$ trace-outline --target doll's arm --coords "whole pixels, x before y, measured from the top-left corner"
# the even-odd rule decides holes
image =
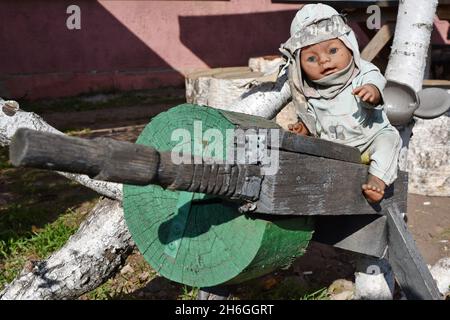
[[[361,59],[361,71],[362,75],[359,79],[357,86],[353,91],[353,94],[359,96],[361,100],[366,102],[370,104],[375,107],[383,103],[384,100],[383,93],[386,84],[386,80],[377,67],[371,63]]]
[[[360,99],[365,102],[369,103],[373,105],[378,105],[382,102],[381,93],[378,88],[378,87],[373,84],[369,83],[358,87],[354,89],[352,93],[355,95],[359,96]]]

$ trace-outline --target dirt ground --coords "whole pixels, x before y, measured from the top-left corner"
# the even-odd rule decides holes
[[[233,294],[240,299],[263,299],[268,298],[277,299],[298,298],[321,288],[327,287],[336,279],[343,279],[354,280],[355,262],[358,256],[348,252],[328,246],[312,242],[306,254],[298,260],[287,270],[280,270],[264,277],[233,288]],[[160,104],[153,109],[148,106],[142,106],[124,110],[110,109],[96,110],[66,114],[60,112],[42,113],[43,118],[59,129],[66,129],[70,126],[72,135],[84,137],[108,137],[120,140],[134,142],[152,116],[167,109],[168,105]],[[137,250],[128,258],[122,271],[93,293],[84,295],[81,299],[101,299],[105,298],[126,299],[192,299],[195,295],[195,290],[175,283],[158,276],[145,262]],[[427,264],[432,265],[441,258],[450,257],[450,197],[432,197],[408,194],[408,226],[416,241],[417,245]]]

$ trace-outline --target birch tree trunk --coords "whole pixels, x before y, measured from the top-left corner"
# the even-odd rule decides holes
[[[391,53],[385,75],[387,79],[408,85],[413,88],[415,92],[421,91],[422,87],[427,58],[426,59],[430,41],[431,33],[433,29],[433,21],[438,1],[436,0],[405,0],[399,2],[397,21]]]
[[[122,204],[118,201],[103,198],[95,207],[77,231],[62,248],[54,253],[47,259],[24,267],[19,276],[8,285],[0,294],[0,300],[7,300],[30,299],[34,300],[49,299],[74,299],[85,293],[94,289],[111,277],[122,264],[131,252],[134,245],[124,220]]]
[[[111,277],[122,264],[134,246],[130,234],[126,225],[121,204],[122,194],[122,184],[97,181],[91,179],[84,175],[68,174],[60,173],[68,178],[77,181],[101,194],[116,200],[104,199],[100,200],[77,231],[62,248],[54,253],[48,259],[24,267],[20,275],[7,286],[0,294],[0,299],[72,299],[92,290]],[[0,101],[0,145],[7,146],[18,127],[25,127],[43,131],[61,133],[49,125],[38,115],[20,110],[17,103]]]
[[[19,108],[18,102],[10,101],[6,102],[0,99],[0,146],[6,146],[10,144],[12,137],[18,128],[23,127],[46,132],[50,132],[59,134],[63,134],[63,133],[54,128],[44,121],[41,117],[34,113],[30,112],[25,112]],[[85,175],[80,175],[58,172],[60,174],[85,186],[107,197],[118,200],[122,199],[122,184],[94,180]]]
[[[450,181],[448,160],[450,152],[448,141],[448,127],[449,119],[448,114],[432,120],[424,120],[418,119],[404,126],[400,130],[403,142],[399,160],[399,168],[409,172],[409,180],[410,192],[426,195],[439,196],[448,196],[450,191]],[[417,93],[422,89],[423,81],[428,58],[430,40],[438,0],[406,0],[399,3],[396,28],[391,53],[385,75],[387,80],[408,85]],[[415,133],[410,142],[411,132]]]

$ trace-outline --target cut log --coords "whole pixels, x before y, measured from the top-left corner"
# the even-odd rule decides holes
[[[202,105],[206,105],[217,108],[225,108],[239,100],[241,95],[248,91],[250,84],[263,75],[261,72],[252,72],[249,67],[233,67],[229,68],[219,68],[203,70],[191,73],[186,76],[186,102]]]
[[[290,90],[285,78],[280,79],[277,83],[276,73],[268,75],[258,71],[254,72],[248,67],[237,67],[235,68],[226,68],[210,69],[189,74],[186,77],[186,94],[187,102],[202,105],[207,105],[211,107],[226,110],[261,116],[270,119],[274,117],[286,104],[290,96]],[[273,101],[278,102],[278,99],[281,103],[272,104]]]
[[[155,185],[143,186],[124,185],[124,208],[126,220],[137,246],[151,266],[159,273],[170,280],[197,287],[209,287],[225,283],[236,283],[265,274],[290,263],[294,258],[302,255],[312,235],[312,220],[306,217],[293,217],[279,218],[271,216],[239,213],[237,205],[227,200],[198,193],[171,191]],[[234,129],[236,125],[228,119],[218,110],[185,104],[171,109],[155,117],[144,130],[136,143],[156,148],[161,152],[172,150],[180,141],[171,137],[175,129],[184,130],[186,139],[182,144],[188,146],[186,151],[198,157],[208,153],[207,148],[219,136],[207,138],[207,130],[214,130],[226,138],[226,130]],[[204,181],[221,183],[220,174],[211,173]],[[228,153],[216,154],[217,159],[227,159]],[[205,148],[194,148],[199,141]],[[196,123],[202,124],[196,133]],[[238,180],[244,178],[239,173]]]
[[[271,74],[277,73],[279,68],[283,61],[283,58],[279,55],[268,55],[270,56],[254,57],[250,58],[248,64],[250,69],[254,72],[261,72],[266,75]]]

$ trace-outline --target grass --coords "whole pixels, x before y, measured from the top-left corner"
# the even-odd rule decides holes
[[[74,214],[70,209],[66,213],[61,216],[55,221],[46,225],[40,230],[31,232],[30,234],[16,237],[5,238],[0,240],[0,288],[14,279],[28,260],[39,260],[47,258],[50,254],[64,245],[68,239],[78,228],[78,222],[74,218]]]
[[[0,170],[11,168],[12,168],[12,164],[9,161],[8,149],[6,148],[0,148]]]
[[[312,293],[306,294],[299,300],[329,300],[329,295],[326,287],[324,288],[322,288]]]
[[[53,252],[63,246],[66,241],[77,229],[79,225],[84,218],[84,214],[90,210],[99,197],[96,193],[55,173],[47,171],[12,167],[8,160],[8,148],[0,148],[0,290],[6,284],[14,279],[27,262],[46,258]]]
[[[199,290],[199,288],[191,287],[184,285],[182,288],[183,292],[179,295],[178,299],[181,300],[196,300],[197,295]]]

